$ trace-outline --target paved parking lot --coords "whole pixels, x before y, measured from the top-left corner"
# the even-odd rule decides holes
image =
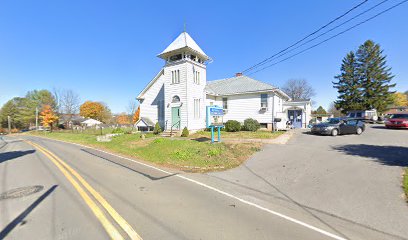
[[[388,130],[379,125],[368,125],[367,130],[361,136],[353,135],[347,135],[334,137],[328,136],[316,136],[300,131],[285,145],[269,145],[239,168],[217,173],[206,174],[207,181],[211,181],[215,184],[229,183],[228,190],[245,198],[281,211],[296,215],[300,211],[306,213],[319,227],[323,226],[348,239],[408,239],[408,206],[404,198],[403,191],[401,185],[403,167],[408,167],[408,130]]]

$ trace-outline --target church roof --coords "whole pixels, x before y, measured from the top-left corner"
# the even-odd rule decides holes
[[[162,56],[174,51],[185,48],[188,48],[193,51],[197,53],[208,60],[209,58],[204,52],[192,38],[188,33],[184,31],[163,51],[157,56]]]
[[[274,87],[273,85],[256,80],[244,75],[238,76],[230,78],[218,80],[211,81],[207,82],[206,89],[206,93],[213,95],[221,95],[219,96],[228,95],[241,94],[245,93],[258,92],[263,92],[261,91],[267,92],[271,91],[276,92],[288,99],[290,98],[278,88]]]

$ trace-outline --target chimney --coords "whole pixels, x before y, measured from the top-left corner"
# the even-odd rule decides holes
[[[244,74],[241,72],[237,73],[236,72],[235,76],[238,77],[242,76]]]

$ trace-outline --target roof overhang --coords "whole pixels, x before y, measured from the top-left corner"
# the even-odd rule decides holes
[[[211,92],[207,91],[206,94],[212,96],[229,96],[238,95],[249,94],[253,94],[269,92],[275,93],[279,95],[287,100],[288,100],[291,98],[281,90],[278,88],[270,88],[272,89],[267,89],[256,91],[239,92],[235,93],[222,94],[218,94]]]
[[[160,76],[164,73],[164,69],[162,68],[159,72],[149,83],[140,93],[136,99],[138,100],[142,100],[144,99],[144,95],[149,88],[153,85]]]
[[[192,48],[188,46],[185,46],[185,47],[167,52],[163,52],[157,55],[157,57],[159,57],[163,59],[167,59],[167,58],[177,54],[180,54],[184,52],[189,52],[193,53],[199,57],[203,60],[205,61],[210,60],[210,57],[197,51]]]

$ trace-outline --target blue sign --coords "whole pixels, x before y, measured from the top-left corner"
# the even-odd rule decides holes
[[[213,107],[209,109],[210,111],[210,115],[213,116],[224,116],[224,112],[222,108],[217,108],[219,107],[215,108],[217,107]]]
[[[222,126],[223,124],[223,120],[224,112],[222,107],[216,106],[207,106],[206,116],[206,127],[208,128],[211,126]]]

